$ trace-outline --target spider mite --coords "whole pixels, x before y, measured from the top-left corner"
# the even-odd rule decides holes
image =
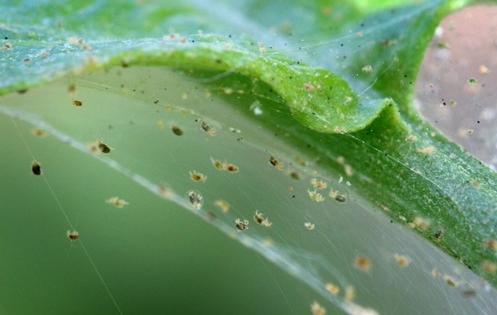
[[[123,208],[125,206],[129,204],[129,203],[124,200],[119,198],[120,197],[112,197],[108,199],[107,198],[106,202],[115,206],[119,208]]]
[[[277,169],[280,170],[283,168],[284,164],[278,160],[278,159],[273,156],[270,156],[269,161],[269,163]]]
[[[45,137],[47,135],[45,131],[42,129],[37,128],[33,128],[32,130],[31,128],[31,133],[36,136],[41,137]]]
[[[188,197],[190,202],[193,207],[193,208],[197,209],[197,210],[201,208],[203,203],[203,198],[199,193],[192,191],[191,190],[188,194]]]
[[[325,189],[327,187],[327,183],[322,180],[318,180],[317,178],[312,178],[310,182],[311,182],[312,186],[317,189]]]
[[[201,129],[205,132],[210,136],[215,136],[216,132],[216,129],[204,121],[202,121],[201,125]]]
[[[236,227],[238,231],[243,231],[248,229],[248,224],[249,224],[248,220],[245,220],[241,221],[238,217],[235,221],[235,227]]]
[[[341,203],[346,202],[346,196],[337,191],[333,190],[331,190],[329,194],[330,197]]]
[[[182,134],[184,133],[183,130],[181,128],[175,125],[171,125],[171,129],[174,134],[178,136],[184,135]]]
[[[214,167],[219,170],[224,170],[224,167],[223,162],[222,162],[218,160],[214,159],[211,156],[211,161]]]
[[[398,265],[402,267],[406,267],[409,266],[410,262],[410,259],[406,256],[398,254],[394,254],[393,257],[395,261]]]
[[[304,222],[304,226],[309,230],[314,230],[315,226],[315,224],[310,222],[306,222],[305,224]]]
[[[189,172],[190,178],[191,180],[199,182],[205,182],[207,180],[207,176],[201,173],[194,170],[193,170]]]
[[[226,170],[230,172],[235,173],[239,171],[239,167],[231,163],[224,161],[226,162],[222,162],[211,157],[211,161],[214,167],[217,169],[222,171]]]
[[[254,219],[258,224],[262,224],[263,220],[264,220],[263,215],[264,214],[260,213],[257,209],[256,212],[253,218],[254,218]]]
[[[310,198],[316,202],[323,202],[325,199],[322,195],[315,190],[313,191],[308,190],[308,195],[309,193]]]
[[[37,162],[33,162],[32,164],[32,168],[31,168],[34,175],[41,175],[41,165]]]
[[[69,239],[73,240],[77,240],[79,237],[79,232],[78,232],[75,230],[69,231],[71,230],[67,230],[66,234]]]
[[[340,288],[336,285],[332,283],[329,282],[325,284],[325,289],[329,292],[334,295],[336,295],[340,292]]]
[[[311,305],[311,310],[314,315],[325,315],[326,313],[326,309],[319,304],[318,302],[314,301],[313,302]]]
[[[225,213],[229,211],[230,205],[229,203],[223,200],[217,200],[213,203],[217,206]]]
[[[239,170],[238,166],[235,165],[230,163],[224,163],[224,168],[228,171],[234,173],[238,172]]]
[[[369,258],[368,258],[364,256],[357,256],[354,260],[354,265],[359,269],[365,272],[369,272],[371,270],[372,264]]]
[[[261,225],[265,227],[269,227],[272,226],[272,222],[269,221],[268,218],[264,218],[262,213],[260,213],[257,209],[256,212],[254,216],[253,217],[256,222]]]
[[[105,154],[110,153],[110,151],[111,151],[109,146],[108,146],[104,143],[100,141],[99,140],[97,146],[100,151],[101,152]]]

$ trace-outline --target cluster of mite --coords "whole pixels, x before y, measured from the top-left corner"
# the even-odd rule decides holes
[[[317,202],[322,202],[324,198],[316,189],[321,189],[326,188],[326,182],[312,178],[311,183],[315,189],[313,191],[309,190],[309,195],[311,199]],[[211,158],[212,165],[218,170],[234,173],[239,172],[239,167],[232,163]],[[95,153],[102,153],[107,154],[111,152],[110,146],[101,141],[98,141],[87,145],[90,150]],[[188,200],[194,209],[200,209],[203,205],[203,198],[201,194],[191,190],[188,194]],[[272,227],[272,222],[260,212],[257,209],[253,217],[254,221],[258,224],[265,227]],[[216,136],[216,129],[210,124],[205,121],[197,119],[196,122],[200,122],[200,129],[210,136]],[[76,85],[70,84],[68,90],[73,105],[79,107],[83,106],[83,100],[75,99],[76,93]],[[207,176],[192,169],[189,174],[192,181],[203,182],[207,181]],[[278,170],[284,170],[284,163],[274,156],[269,156],[269,164]],[[235,228],[239,231],[243,231],[248,230],[249,220],[235,219]],[[107,200],[107,202],[113,204],[117,207],[123,207],[129,203],[117,197],[114,197]],[[329,196],[340,202],[346,202],[346,196],[333,190],[329,192]],[[177,136],[185,135],[183,129],[175,124],[171,124],[171,131]],[[41,166],[38,162],[32,162],[32,173],[38,175],[42,175]],[[226,201],[218,200],[215,204],[224,211],[228,211],[229,205]],[[70,234],[68,230],[67,234],[70,239],[75,240],[79,237],[79,233],[73,230]],[[311,231],[315,228],[315,224],[310,222],[305,222],[304,227]],[[290,176],[295,179],[299,179],[299,175],[294,172],[290,172]],[[41,136],[44,135],[43,131],[37,130],[35,135]]]
[[[325,196],[320,192],[328,188],[328,182],[317,178],[311,178],[310,183],[312,188],[308,189],[310,199],[318,203],[325,201]],[[364,255],[357,255],[353,260],[352,265],[359,270],[368,274],[372,270],[373,264],[370,258]],[[239,167],[229,162],[211,158],[212,165],[218,170],[232,172],[234,173],[239,171]],[[393,262],[400,267],[408,267],[411,263],[411,259],[407,256],[395,253],[391,257]],[[259,225],[266,227],[270,227],[274,224],[257,209],[252,218]],[[195,209],[200,209],[202,205],[203,199],[199,193],[191,191],[189,194],[189,201]],[[347,200],[347,195],[339,191],[331,189],[327,195],[332,199],[340,203],[345,203]],[[245,219],[235,218],[234,226],[238,232],[247,231],[249,228],[249,220]],[[271,155],[267,162],[276,169],[282,171],[286,170],[284,163],[274,156]],[[197,182],[206,182],[207,176],[195,170],[189,172],[190,179]],[[325,283],[325,288],[331,295],[338,295],[341,290],[339,286],[330,282]],[[353,286],[343,287],[345,300],[352,301],[355,297],[355,290]],[[326,314],[326,309],[315,301],[311,305],[311,310],[313,314]],[[223,212],[227,212],[230,207],[229,203],[223,200],[217,200],[213,203],[220,208]],[[459,282],[449,275],[443,275],[442,279],[450,286],[457,286]],[[315,230],[315,223],[309,222],[305,222],[304,227],[309,230]],[[290,171],[289,174],[291,178],[300,179],[298,174]],[[353,172],[348,165],[345,165],[346,174],[348,175]],[[497,247],[494,242],[487,242],[487,247]],[[439,275],[439,272],[435,269],[433,274],[436,279]],[[468,292],[464,291],[465,296],[469,296]],[[475,293],[471,289],[469,293]],[[343,178],[340,178],[340,184]],[[206,131],[203,126],[202,130]]]
[[[308,191],[311,199],[317,202],[325,201],[324,199],[316,190],[326,188],[328,184],[325,181],[314,178],[310,181],[315,190],[313,191]],[[227,161],[222,161],[211,157],[211,163],[217,170],[235,173],[239,171],[239,167]],[[195,191],[190,191],[188,194],[188,199],[192,207],[198,210],[202,208],[203,204],[203,198],[201,194]],[[254,221],[258,224],[265,227],[271,227],[272,223],[257,209],[253,217]],[[192,181],[199,182],[205,182],[208,176],[195,170],[189,171],[189,176]],[[234,225],[238,231],[244,231],[249,229],[249,220],[237,218]],[[284,168],[284,163],[275,157],[270,155],[268,163],[281,172]],[[329,196],[341,203],[346,202],[346,196],[335,190],[331,190]],[[227,212],[230,206],[226,201],[216,200],[215,203],[223,212]],[[309,230],[314,230],[316,224],[309,222],[305,222],[304,227]],[[289,172],[290,176],[295,179],[301,179],[292,174],[296,172]]]
[[[88,149],[94,153],[98,153],[109,154],[112,148],[105,143],[99,140],[93,143],[87,144]],[[79,107],[83,106],[83,101],[75,99],[76,92],[76,88],[75,84],[69,84],[68,91],[69,95],[72,99],[72,105]],[[126,201],[117,197],[112,197],[108,199],[107,198],[106,202],[115,206],[121,208],[129,204]],[[42,167],[40,163],[36,161],[32,161],[31,170],[34,175],[38,176],[42,175]],[[79,239],[79,232],[75,230],[67,230],[66,235],[70,240],[74,241]],[[32,134],[39,137],[43,137],[46,135],[44,130],[36,128],[32,129]]]
[[[88,145],[89,149],[94,152],[100,152],[105,154],[110,153],[110,149],[108,145],[100,141]],[[128,204],[126,201],[117,197],[112,197],[108,199],[107,198],[106,202],[114,205],[119,208],[121,208]],[[42,175],[42,168],[40,163],[36,161],[32,161],[31,170],[34,175],[38,176]],[[67,230],[66,235],[69,239],[74,241],[79,239],[79,232],[75,230]],[[41,130],[37,129],[32,131],[34,135],[40,136],[44,136],[44,134]]]
[[[314,201],[320,203],[326,199],[320,191],[326,189],[328,184],[324,181],[313,177],[310,181],[313,190],[308,189],[309,197]],[[233,173],[239,172],[239,167],[227,161],[223,161],[211,158],[212,165],[218,170]],[[372,262],[367,256],[359,255],[354,258],[353,265],[360,270],[364,272],[369,272],[372,267]],[[203,204],[203,198],[201,194],[195,191],[188,192],[188,200],[193,208],[198,210],[202,208]],[[111,147],[101,141],[98,141],[87,145],[91,152],[107,154],[111,152]],[[258,210],[256,210],[252,218],[259,225],[265,227],[271,227],[273,223]],[[206,122],[201,120],[196,120],[200,125],[200,129],[210,136],[216,136],[216,130],[213,126]],[[249,220],[236,218],[234,224],[235,229],[239,232],[249,230]],[[347,201],[347,195],[332,189],[327,195],[341,204]],[[400,267],[407,267],[411,263],[410,259],[405,255],[394,254],[393,259]],[[190,179],[197,182],[206,182],[207,176],[193,169],[189,174]],[[278,170],[284,171],[284,163],[274,156],[269,156],[268,163]],[[311,310],[313,314],[322,315],[326,314],[326,309],[315,301],[311,305]],[[126,201],[117,197],[112,197],[105,201],[120,208],[128,204]],[[69,85],[69,93],[72,98],[72,104],[78,107],[82,106],[83,102],[74,98],[76,89],[74,84]],[[215,200],[214,204],[221,209],[225,213],[229,211],[230,205],[227,201],[221,200]],[[325,283],[326,290],[336,296],[340,291],[340,287],[332,283]],[[31,167],[32,173],[37,176],[42,175],[42,168],[39,162],[33,161]],[[78,231],[74,230],[67,230],[66,235],[71,241],[77,241],[80,236]],[[354,298],[355,294],[354,288],[352,286],[345,288],[345,300],[351,300]],[[178,126],[172,123],[171,130],[176,136],[182,136],[185,132]],[[486,247],[497,251],[497,241],[488,239],[485,243]],[[444,275],[443,279],[451,286],[456,286],[457,282],[451,276]],[[315,230],[315,224],[310,222],[305,222],[304,227],[309,230]],[[289,171],[290,178],[297,179],[301,179],[297,172]],[[44,136],[44,131],[37,129],[32,133],[38,136]],[[435,270],[433,272],[434,277],[438,277],[439,272]],[[348,169],[347,174],[351,172]]]

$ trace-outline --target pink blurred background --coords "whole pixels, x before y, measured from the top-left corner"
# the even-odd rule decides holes
[[[417,104],[424,115],[437,127],[453,140],[459,143],[474,155],[485,162],[493,169],[497,169],[497,6],[481,5],[465,9],[445,18],[437,30],[426,54],[420,71],[416,88]]]

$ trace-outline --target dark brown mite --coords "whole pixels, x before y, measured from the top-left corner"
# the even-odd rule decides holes
[[[211,128],[206,122],[202,122],[201,127],[205,132],[209,132],[211,129]]]
[[[230,171],[231,172],[238,172],[239,168],[238,170],[238,167],[232,164],[227,164],[226,166],[226,170]]]
[[[342,195],[337,194],[335,197],[335,200],[339,202],[343,202],[342,203],[346,201],[346,197]]]
[[[257,215],[254,215],[254,219],[258,224],[262,224],[263,220],[263,218],[259,215],[255,214]]]
[[[278,165],[278,161],[272,156],[271,155],[269,161],[271,165],[276,166]]]
[[[33,162],[32,165],[32,171],[34,175],[41,175],[41,167],[39,163],[35,162]]]
[[[273,156],[270,156],[269,161],[269,163],[277,169],[281,170],[283,167],[283,163],[278,160],[278,159]]]
[[[98,143],[98,147],[101,152],[105,154],[110,153],[111,150],[110,149],[107,145],[100,141]]]
[[[82,101],[77,100],[73,100],[73,105],[78,106],[78,107],[83,105]]]
[[[183,135],[183,132],[181,128],[177,126],[173,125],[171,128],[172,132],[176,135],[179,136]]]
[[[243,231],[248,229],[248,224],[250,223],[246,220],[241,221],[240,219],[236,219],[235,222],[235,226],[238,231]]]
[[[202,121],[201,125],[201,129],[209,135],[211,136],[215,136],[216,132],[215,128],[206,123],[207,122]]]

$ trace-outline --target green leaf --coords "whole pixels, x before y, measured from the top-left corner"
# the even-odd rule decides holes
[[[484,286],[472,271],[496,286],[497,276],[488,269],[495,265],[494,236],[497,175],[449,141],[420,118],[411,104],[412,87],[426,46],[442,16],[467,3],[458,1],[429,1],[387,8],[385,2],[307,1],[208,1],[149,3],[94,1],[30,3],[21,1],[0,7],[8,18],[0,27],[4,48],[0,53],[0,109],[7,132],[2,139],[13,152],[4,151],[12,167],[1,184],[6,188],[17,179],[33,192],[49,217],[51,234],[44,231],[37,221],[43,218],[20,187],[10,188],[5,203],[11,210],[4,221],[7,239],[13,239],[18,224],[28,225],[25,243],[41,234],[41,248],[28,247],[38,254],[53,247],[41,269],[55,275],[58,267],[70,274],[59,253],[66,251],[65,229],[77,229],[81,234],[69,267],[78,266],[78,273],[71,274],[81,282],[90,273],[94,281],[85,290],[99,290],[95,297],[112,312],[125,313],[140,312],[125,297],[131,295],[155,303],[143,292],[116,289],[153,282],[151,292],[171,293],[152,281],[149,274],[162,274],[162,269],[147,267],[162,264],[169,256],[160,251],[161,244],[186,249],[190,230],[196,239],[208,236],[222,255],[235,251],[196,220],[170,212],[186,208],[308,285],[303,289],[293,282],[278,312],[306,313],[313,300],[328,300],[327,308],[352,314],[381,313],[439,313],[447,309],[447,305],[426,303],[438,294],[454,308],[468,314],[495,307],[495,290]],[[48,307],[54,295],[48,290],[29,309],[15,293],[6,309],[28,314],[41,306]],[[161,238],[159,220],[177,221],[174,240],[146,248],[147,240]],[[130,204],[118,215],[103,201],[121,192]],[[11,267],[33,258],[7,244]],[[412,228],[473,271],[464,269],[406,228]],[[251,219],[257,209],[274,223],[267,229]],[[42,163],[43,181],[28,172],[33,159]],[[38,127],[38,132],[52,135],[46,139],[33,139],[25,122]],[[398,302],[413,286],[420,295],[399,307]],[[125,253],[116,254],[113,247],[121,238],[130,241]],[[250,219],[249,230],[236,232],[235,219]],[[226,213],[215,207],[218,199],[228,199],[233,208]],[[208,176],[206,182],[192,182],[188,174],[196,170]],[[412,265],[405,271],[394,263],[398,257],[408,257]],[[335,296],[326,292],[326,282],[337,284],[343,292]],[[229,279],[239,289],[248,279],[237,274]],[[129,283],[119,279],[118,272],[140,275]],[[34,269],[36,281],[31,296],[46,282]],[[356,300],[342,295],[347,286],[358,290]],[[375,288],[393,282],[400,288],[394,292]],[[71,302],[67,308],[49,306],[52,313],[73,311]],[[99,153],[98,140],[111,147],[108,154]],[[198,259],[214,256],[208,243]],[[459,298],[461,294],[475,295],[480,304]],[[229,161],[240,168],[237,173],[224,169]],[[286,279],[278,275],[272,297]],[[198,209],[193,193],[203,196],[202,209]],[[225,304],[223,310],[242,309],[237,303]],[[191,308],[187,311],[177,305],[174,312],[207,312]],[[63,280],[50,290],[69,289]],[[316,223],[316,231],[306,230],[304,222]],[[129,252],[137,251],[147,258],[141,262]],[[245,307],[246,313],[265,313],[258,308]],[[353,266],[362,258],[373,267]],[[144,192],[129,187],[132,181],[144,187]],[[87,304],[81,313],[99,312]],[[182,270],[180,265],[169,264],[165,270]],[[117,268],[107,260],[115,254],[117,258]],[[145,269],[122,266],[145,263]],[[315,186],[321,181],[329,187],[324,191]],[[222,170],[215,170],[211,160],[217,160]],[[149,191],[167,200],[150,198]],[[69,292],[65,297],[68,301],[77,301]],[[17,279],[14,275],[6,282],[13,285]],[[289,296],[305,296],[289,302]],[[392,225],[383,212],[398,224]],[[269,269],[270,278],[279,272]],[[13,214],[27,212],[20,218]]]

